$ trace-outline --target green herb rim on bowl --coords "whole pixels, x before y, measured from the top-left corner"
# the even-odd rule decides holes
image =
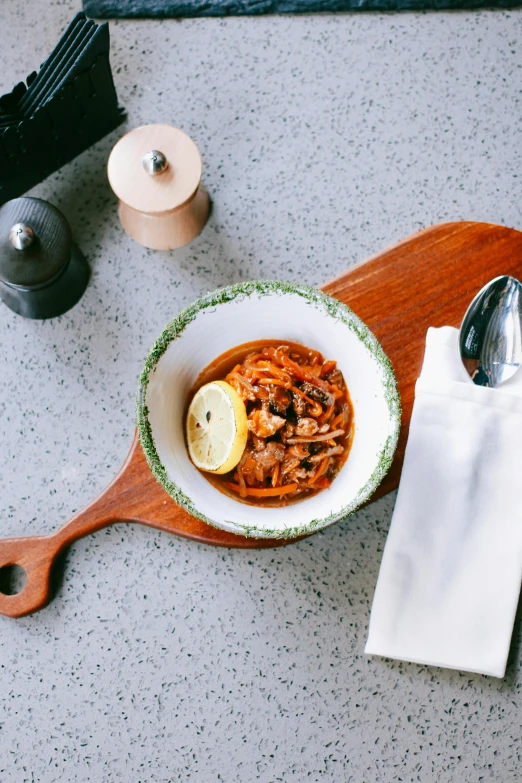
[[[169,322],[150,350],[140,377],[137,399],[137,423],[141,443],[149,466],[154,476],[176,503],[193,516],[212,526],[222,529],[198,510],[191,499],[169,478],[156,450],[146,404],[146,391],[151,373],[171,342],[177,339],[202,310],[255,294],[259,296],[293,294],[303,297],[310,305],[325,312],[334,319],[339,320],[352,330],[373,356],[381,368],[384,396],[388,407],[392,429],[382,449],[376,456],[376,467],[368,480],[351,502],[342,509],[325,517],[312,520],[303,526],[274,530],[231,523],[238,533],[249,537],[268,538],[291,538],[306,535],[328,526],[353,513],[372,496],[388,471],[394,456],[399,436],[401,417],[401,402],[392,365],[377,339],[369,329],[348,306],[317,289],[301,285],[277,281],[253,281],[232,285],[207,294],[197,300]]]

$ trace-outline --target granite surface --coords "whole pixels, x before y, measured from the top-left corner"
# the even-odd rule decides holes
[[[104,170],[118,130],[31,192],[61,207],[93,269],[93,279],[81,303],[65,317],[44,323],[26,321],[0,306],[0,419],[3,435],[0,453],[0,520],[2,536],[45,533],[55,528],[102,490],[124,459],[132,438],[135,383],[148,348],[170,318],[202,292],[240,280],[278,277],[315,285],[421,227],[444,220],[476,219],[522,228],[520,123],[522,51],[522,12],[291,17],[184,21],[122,21],[111,24],[113,69],[120,101],[129,112],[128,127],[165,120],[191,133],[201,150],[215,210],[202,235],[189,248],[171,253],[147,251],[131,241],[120,228]],[[521,751],[520,622],[517,626],[505,680],[365,657],[363,653],[371,601],[394,502],[391,495],[328,530],[285,549],[248,552],[213,549],[124,523],[75,544],[63,564],[54,602],[40,613],[17,621],[0,618],[0,782],[66,781],[108,783],[335,781],[346,783],[518,781]],[[80,2],[51,0],[44,13],[38,0],[4,0],[0,9],[0,74],[8,90],[44,59]]]
[[[513,8],[522,4],[521,0],[83,0],[84,11],[91,17],[117,18],[152,17],[187,17],[245,15],[257,15],[279,13],[299,13],[343,11],[377,11],[381,12],[396,11],[476,9],[485,8]]]

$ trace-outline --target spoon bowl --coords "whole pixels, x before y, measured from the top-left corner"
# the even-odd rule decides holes
[[[501,276],[492,280],[481,289],[471,303],[464,317],[459,334],[459,348],[464,367],[475,384],[495,388],[513,376],[522,363],[522,283],[510,276]]]

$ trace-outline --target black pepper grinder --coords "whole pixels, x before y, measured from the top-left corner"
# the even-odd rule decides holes
[[[56,317],[66,312],[76,304],[84,293],[89,277],[89,267],[81,252],[73,242],[69,225],[63,214],[51,204],[43,200],[30,197],[22,197],[7,202],[0,209],[0,298],[11,310],[27,318],[44,319]]]

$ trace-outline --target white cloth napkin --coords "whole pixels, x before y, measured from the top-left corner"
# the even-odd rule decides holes
[[[398,496],[379,573],[371,614],[366,653],[386,657],[504,677],[522,576],[522,370],[496,390],[473,385],[459,359],[457,330],[450,327],[428,330],[424,363],[416,386],[415,401]]]

